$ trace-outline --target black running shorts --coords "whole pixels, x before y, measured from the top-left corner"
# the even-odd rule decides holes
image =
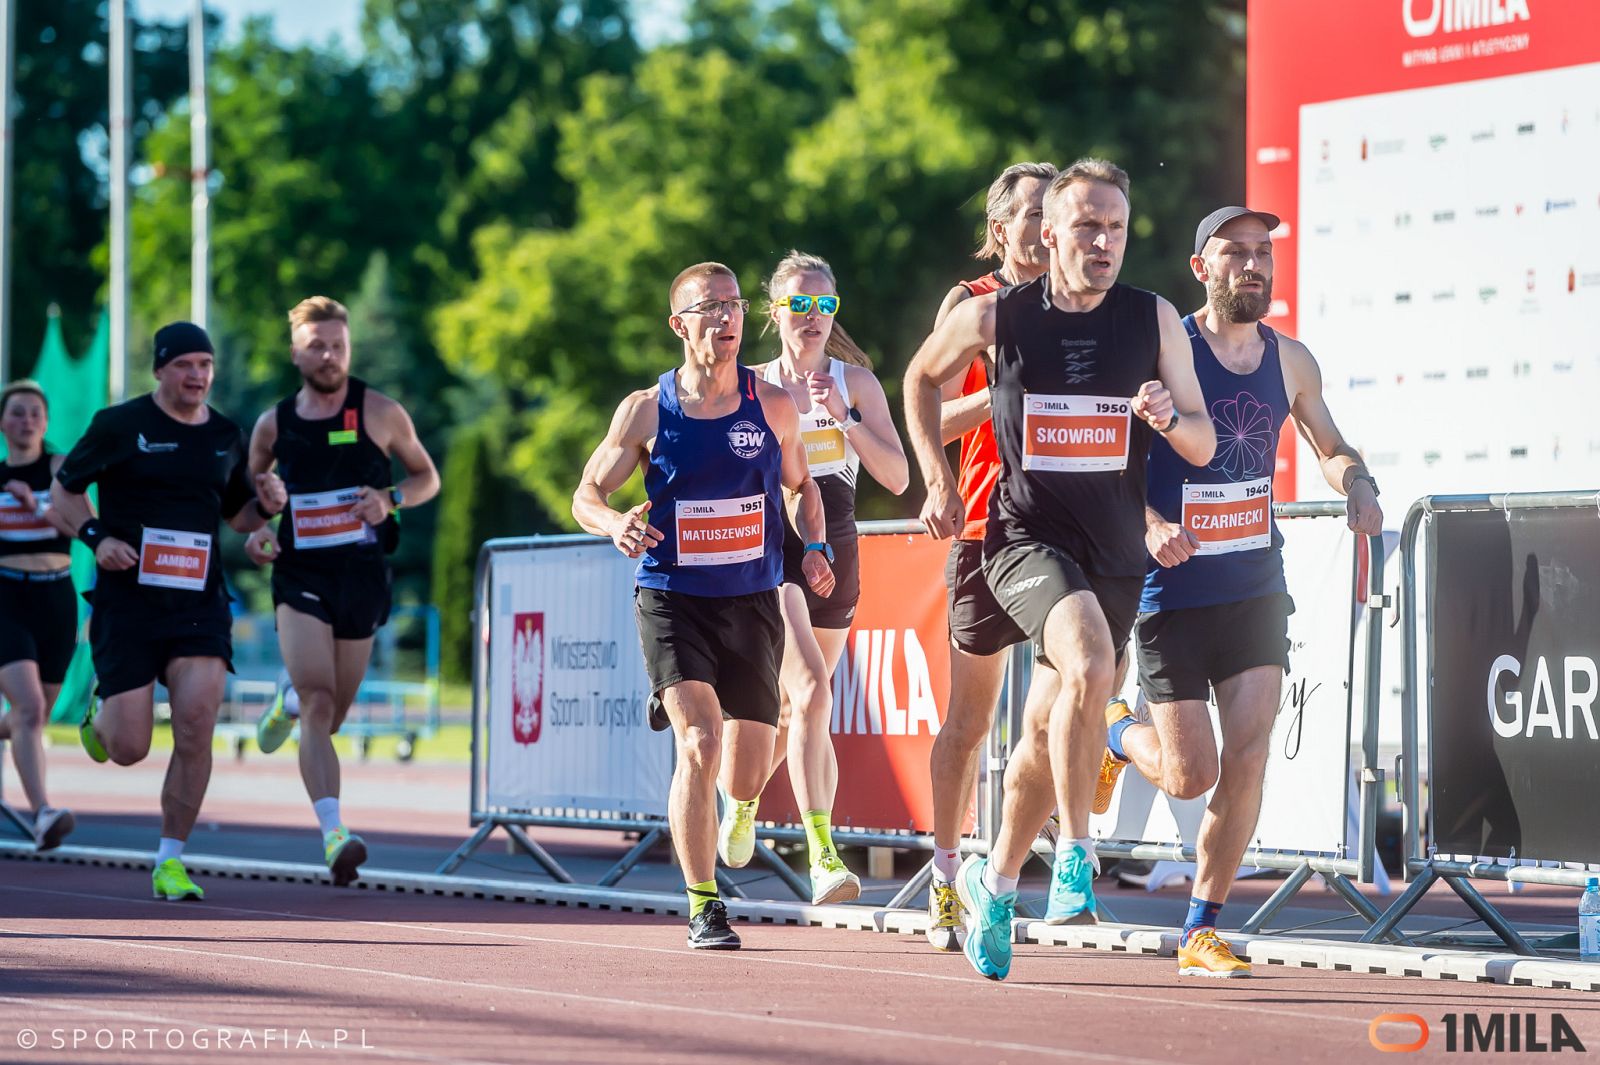
[[[949,591],[947,616],[951,642],[960,650],[973,655],[990,656],[1026,640],[1027,636],[1000,606],[984,577],[981,541],[956,539],[952,544],[945,569],[945,581]]]
[[[98,595],[90,619],[90,644],[98,682],[98,694],[102,698],[137,689],[158,680],[165,684],[167,663],[180,657],[214,657],[222,659],[228,671],[232,672],[231,616],[226,599],[218,594],[205,604],[170,612],[152,608],[136,596],[105,603]]]
[[[1140,688],[1151,703],[1170,703],[1185,700],[1206,701],[1213,686],[1252,668],[1273,665],[1289,670],[1287,618],[1295,609],[1290,596],[1280,593],[1233,603],[1139,614],[1135,628]]]
[[[725,718],[777,725],[779,718],[779,676],[784,634],[777,589],[740,596],[711,598],[647,588],[635,588],[636,618],[647,672],[651,685],[650,724],[657,732],[671,727],[660,697],[665,688],[684,681],[701,681],[714,687]]]
[[[804,594],[812,627],[819,629],[847,629],[851,627],[860,596],[859,551],[857,538],[854,534],[829,540],[835,555],[832,567],[836,584],[829,597],[819,596],[811,589],[800,567],[805,553],[803,543],[793,533],[787,533],[784,540],[783,582],[799,586]]]
[[[76,647],[78,626],[78,603],[69,569],[50,573],[32,573],[0,567],[0,666],[26,660],[37,662],[40,679],[46,685],[62,684]]]
[[[271,582],[274,606],[283,606],[318,619],[329,625],[336,640],[362,640],[371,638],[388,619],[391,607],[391,572],[385,558],[375,553],[370,558],[342,557],[337,566],[300,561],[299,557],[274,563]]]
[[[1043,646],[1044,627],[1049,613],[1065,596],[1084,590],[1094,595],[1106,620],[1118,662],[1122,658],[1143,590],[1143,577],[1110,577],[1086,572],[1078,562],[1061,549],[1039,541],[1022,541],[1006,545],[985,561],[984,572],[987,583],[1004,610],[1031,641],[1037,656],[1048,663]]]

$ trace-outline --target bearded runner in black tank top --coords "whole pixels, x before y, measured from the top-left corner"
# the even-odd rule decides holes
[[[1132,411],[1131,399],[1145,382],[1157,379],[1160,343],[1155,294],[1121,284],[1114,285],[1094,309],[1076,314],[1053,306],[1047,273],[1034,281],[999,292],[995,310],[995,363],[991,391],[992,419],[1002,466],[985,538],[985,573],[1001,604],[1043,653],[1043,626],[1050,609],[1066,594],[1087,589],[1099,600],[1119,655],[1135,617],[1145,567],[1144,514],[1147,457],[1153,430]],[[1041,554],[1055,561],[1041,568]]]
[[[384,490],[392,483],[392,461],[368,434],[364,416],[367,385],[351,376],[342,408],[331,417],[311,420],[297,414],[295,394],[279,402],[275,409],[277,432],[271,451],[291,498],[278,537],[279,553],[272,574],[274,603],[319,618],[333,627],[335,640],[369,639],[386,620],[390,609],[390,572],[384,556],[398,545],[399,523],[392,513],[380,526],[372,527],[350,513],[360,487]]]

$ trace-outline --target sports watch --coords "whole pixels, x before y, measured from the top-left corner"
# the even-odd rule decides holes
[[[393,486],[388,489],[388,496],[391,503],[391,511],[397,511],[402,507],[404,502],[404,496],[402,490],[397,486]]]
[[[805,552],[818,551],[822,553],[826,561],[831,565],[835,560],[834,552],[830,544],[823,542],[814,542],[805,545]]]
[[[847,411],[846,419],[840,423],[842,431],[847,433],[859,426],[863,423],[863,418],[859,410],[854,407],[849,407]]]

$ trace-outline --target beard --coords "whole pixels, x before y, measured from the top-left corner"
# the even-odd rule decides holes
[[[348,376],[347,372],[335,370],[330,374],[320,369],[310,374],[302,374],[303,381],[312,390],[326,395],[337,393],[346,383]]]
[[[1240,280],[1259,281],[1263,287],[1259,293],[1235,290],[1223,278],[1213,278],[1208,285],[1208,295],[1210,304],[1225,321],[1238,324],[1257,322],[1264,318],[1270,309],[1272,290],[1271,280],[1255,274],[1244,274]]]

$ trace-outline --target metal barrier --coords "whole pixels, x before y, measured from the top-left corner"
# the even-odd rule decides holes
[[[1443,880],[1502,941],[1518,954],[1537,955],[1535,948],[1468,882],[1469,878],[1580,887],[1591,874],[1588,870],[1442,859],[1431,844],[1424,850],[1422,829],[1426,820],[1430,840],[1436,838],[1433,806],[1424,811],[1421,799],[1422,758],[1419,753],[1418,647],[1418,608],[1422,607],[1430,648],[1433,635],[1431,603],[1417,599],[1416,553],[1422,530],[1437,513],[1504,512],[1508,521],[1516,511],[1584,509],[1592,515],[1600,513],[1600,491],[1427,496],[1417,501],[1409,510],[1402,529],[1400,599],[1402,634],[1402,753],[1398,769],[1400,798],[1403,814],[1402,850],[1406,875],[1415,879],[1370,928],[1361,941],[1370,943],[1392,932],[1437,881]],[[1430,771],[1434,747],[1432,740],[1432,675],[1429,679]]]

